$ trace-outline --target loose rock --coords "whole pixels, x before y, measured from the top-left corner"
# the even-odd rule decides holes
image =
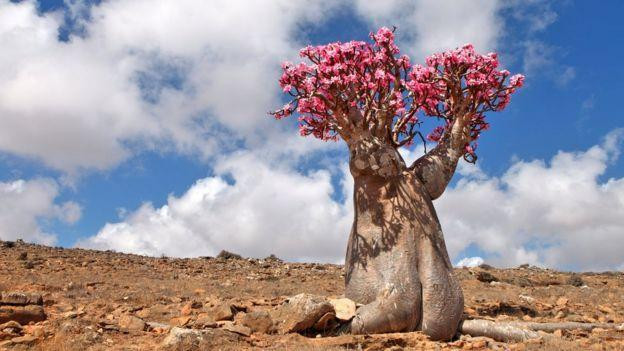
[[[234,312],[231,303],[221,303],[207,311],[207,314],[211,316],[214,321],[232,320],[234,316]]]
[[[265,311],[256,311],[245,314],[241,320],[242,324],[250,328],[252,332],[264,333],[268,334],[274,331],[274,322],[269,313]]]
[[[217,324],[215,320],[210,316],[205,313],[201,313],[197,318],[193,324],[193,327],[196,328],[200,329],[207,328],[213,328],[217,326]]]
[[[238,254],[233,253],[225,250],[222,250],[217,256],[217,258],[226,259],[242,259],[242,256]]]
[[[128,330],[133,331],[142,331],[146,329],[146,323],[142,319],[135,316],[129,315],[125,315],[120,318],[119,322],[119,326]]]
[[[488,283],[496,281],[498,281],[498,278],[497,278],[492,274],[486,271],[476,271],[475,274],[476,279],[482,282]]]
[[[16,305],[20,306],[31,305],[43,305],[43,300],[41,295],[36,293],[12,292],[4,292],[0,294],[0,305]]]
[[[175,326],[184,326],[188,325],[191,320],[191,317],[189,316],[182,316],[178,317],[175,317],[170,320],[170,323]]]
[[[0,323],[4,323],[8,321],[15,321],[23,325],[27,324],[31,322],[39,322],[45,320],[47,317],[42,306],[35,305],[19,306],[12,306],[7,305],[3,306],[0,306]]]
[[[10,321],[0,325],[0,331],[15,333],[18,333],[22,331],[22,325],[15,321]]]
[[[565,297],[561,297],[557,299],[556,304],[558,306],[562,307],[566,305],[568,303],[569,299]]]
[[[242,325],[238,325],[231,322],[230,322],[223,325],[222,328],[223,329],[246,337],[250,336],[252,332],[250,328]]]
[[[11,339],[11,342],[15,345],[30,345],[34,344],[37,339],[33,336],[27,335],[19,337],[18,337]]]
[[[179,348],[185,344],[190,345],[195,345],[199,343],[203,338],[205,334],[201,331],[198,331],[190,329],[174,327],[170,331],[167,337],[163,340],[162,345],[164,347],[175,347]]]
[[[231,342],[237,342],[242,339],[239,334],[220,329],[197,330],[174,327],[170,331],[166,338],[162,342],[161,347],[165,349],[184,350],[203,350],[214,349],[218,347],[222,347],[224,343]]]
[[[284,334],[290,332],[296,332],[305,330],[312,327],[322,316],[329,312],[333,312],[333,306],[323,297],[303,293],[290,298],[287,302],[278,307],[272,314],[273,319],[278,323],[277,329],[279,333]]]

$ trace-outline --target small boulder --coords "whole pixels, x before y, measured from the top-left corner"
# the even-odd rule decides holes
[[[242,259],[242,256],[238,254],[233,253],[225,250],[222,250],[217,256],[217,258],[226,259],[226,260],[231,259]]]
[[[20,306],[31,305],[43,305],[43,300],[41,295],[36,293],[14,292],[4,292],[0,294],[0,305],[16,305]]]
[[[205,313],[202,313],[197,316],[197,318],[193,324],[193,327],[197,329],[212,328],[218,327],[217,326],[217,324],[215,320],[209,315]]]
[[[28,346],[32,345],[36,342],[37,338],[33,336],[29,335],[24,335],[26,336],[15,337],[17,338],[12,338],[11,341],[13,345],[28,345]]]
[[[220,303],[213,307],[208,310],[207,313],[215,321],[233,320],[234,314],[234,310],[231,304],[223,302],[225,303]]]
[[[496,281],[498,281],[498,278],[497,278],[492,274],[486,271],[480,270],[474,273],[477,280],[482,282],[489,283]]]
[[[241,320],[242,324],[250,328],[252,332],[255,332],[268,334],[274,332],[274,322],[269,313],[265,311],[256,311],[245,314]]]
[[[237,344],[241,339],[239,334],[220,329],[197,330],[174,327],[169,332],[169,333],[162,343],[160,348],[167,350],[202,350],[223,349],[226,344]]]
[[[169,332],[169,331],[171,328],[172,327],[168,324],[161,323],[155,322],[146,322],[147,326],[147,329],[152,331],[159,332]]]
[[[161,346],[166,347],[179,348],[183,347],[187,345],[192,345],[197,344],[203,339],[204,335],[202,331],[199,331],[190,329],[174,327],[170,331],[166,338],[162,342]]]
[[[23,325],[25,325],[31,322],[38,322],[46,320],[47,317],[42,306],[35,305],[19,306],[3,305],[5,306],[0,306],[0,323],[4,323],[10,321],[15,321]]]
[[[119,320],[119,326],[130,331],[143,331],[145,330],[147,325],[146,325],[145,321],[140,318],[137,317],[132,315],[123,315]]]
[[[233,322],[229,322],[222,325],[221,328],[228,331],[247,337],[250,336],[252,332],[250,328],[246,326],[242,325],[234,324]]]
[[[175,317],[170,320],[171,325],[178,326],[185,326],[189,324],[191,320],[191,317],[189,316],[178,316],[180,317]]]
[[[14,321],[10,321],[0,325],[0,331],[7,333],[12,333],[17,334],[21,332],[23,328],[18,322]]]
[[[281,334],[285,334],[291,332],[299,332],[313,327],[316,322],[328,312],[334,312],[333,306],[323,297],[303,293],[290,298],[283,304],[273,311],[272,317],[277,323],[277,331]]]

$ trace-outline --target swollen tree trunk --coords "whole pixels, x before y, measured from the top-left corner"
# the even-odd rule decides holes
[[[453,173],[460,155],[443,142],[408,169],[395,148],[369,136],[364,136],[349,142],[350,156],[350,168],[355,184],[354,194],[355,216],[348,244],[346,258],[346,297],[364,305],[360,308],[351,323],[351,332],[359,334],[421,330],[435,340],[451,339],[458,331],[463,309],[463,295],[458,281],[454,278],[442,231],[432,201],[442,193]]]

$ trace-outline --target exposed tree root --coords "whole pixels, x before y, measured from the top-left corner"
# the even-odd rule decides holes
[[[507,342],[522,342],[531,339],[539,338],[544,336],[537,331],[553,333],[556,330],[571,330],[578,329],[586,331],[590,331],[596,328],[624,330],[624,324],[606,323],[585,323],[571,322],[549,323],[521,322],[495,322],[487,320],[464,320],[460,327],[461,334],[468,334],[472,336],[482,336],[489,337],[498,341]]]

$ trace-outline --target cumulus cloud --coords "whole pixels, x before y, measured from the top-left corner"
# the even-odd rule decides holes
[[[458,170],[460,178],[435,204],[444,230],[450,255],[455,259],[470,247],[478,247],[484,259],[496,265],[509,266],[528,263],[568,269],[612,269],[622,265],[624,225],[624,178],[600,180],[607,167],[617,160],[624,131],[618,130],[609,134],[602,143],[582,152],[559,151],[551,160],[516,161],[501,177],[489,176],[475,166],[461,163]],[[333,188],[329,172],[322,170],[305,174],[285,164],[263,159],[251,153],[241,153],[232,159],[219,161],[215,176],[199,180],[181,197],[171,196],[165,206],[155,209],[149,202],[127,215],[122,222],[106,224],[97,234],[82,242],[81,246],[157,255],[162,254],[181,256],[212,255],[222,249],[229,249],[251,256],[259,257],[274,253],[290,260],[341,261],[353,215],[351,200],[352,180],[345,167],[341,168],[342,188]],[[419,155],[420,150],[403,152],[404,158],[410,160]],[[458,266],[478,262],[478,257],[459,260]],[[338,201],[333,194],[342,190],[345,201]]]
[[[454,0],[402,0],[380,1],[354,0],[355,11],[372,26],[398,26],[398,38],[404,51],[411,55],[415,62],[419,62],[432,53],[455,48],[471,42],[479,52],[497,51],[502,53],[505,59],[503,64],[511,64],[517,55],[522,58],[523,72],[529,75],[545,74],[560,87],[567,86],[577,75],[574,67],[561,63],[566,51],[538,38],[549,26],[556,22],[558,15],[549,1],[537,0],[524,1]],[[502,43],[503,38],[512,39],[510,43]]]
[[[499,11],[502,7],[501,2],[484,0],[474,1],[469,0],[451,1],[421,0],[414,1],[406,0],[378,1],[355,0],[356,11],[364,18],[376,26],[397,26],[403,39],[402,44],[416,61],[420,61],[432,53],[455,48],[471,42],[477,50],[485,52],[495,49],[503,32],[503,24]]]
[[[63,14],[55,13],[38,14],[34,1],[11,2],[0,0],[0,43],[4,53],[0,58],[0,113],[3,117],[3,127],[0,131],[0,151],[36,159],[51,167],[70,173],[82,169],[109,169],[137,152],[153,149],[199,154],[206,157],[238,147],[242,141],[252,144],[263,140],[262,131],[275,135],[277,128],[261,128],[269,121],[265,112],[277,105],[279,90],[275,83],[281,59],[293,56],[301,45],[295,38],[297,28],[321,21],[334,2],[327,1],[277,1],[254,3],[243,1],[209,2],[192,0],[161,2],[157,5],[147,0],[103,2],[89,9],[71,7],[70,16],[78,17],[79,35],[72,34],[67,42],[58,41],[58,29],[63,26]],[[88,21],[80,14],[90,12]]]
[[[528,24],[526,29],[531,35],[543,31],[558,20],[558,15],[554,9],[550,0],[508,0],[503,3],[503,6],[510,10],[512,17],[519,21],[525,22]]]
[[[540,160],[517,161],[500,177],[489,176],[474,166],[461,163],[458,172],[460,178],[435,204],[444,230],[451,257],[457,257],[471,245],[485,253],[484,258],[496,265],[509,266],[526,263],[571,269],[611,269],[622,265],[624,225],[624,178],[600,180],[608,166],[618,158],[623,131],[618,130],[609,134],[602,143],[582,152],[559,152],[548,162]],[[342,189],[333,189],[329,172],[322,170],[304,174],[284,164],[276,164],[250,153],[240,153],[235,158],[220,161],[215,176],[199,180],[181,197],[170,196],[166,206],[155,208],[149,202],[126,216],[122,222],[107,224],[94,236],[79,244],[83,246],[155,255],[164,254],[178,256],[212,255],[222,249],[230,249],[247,255],[260,257],[273,253],[292,260],[341,261],[352,218],[352,178],[342,166]],[[479,260],[475,257],[458,261],[458,265],[469,265]],[[414,159],[419,151],[402,153],[407,160]],[[337,191],[343,191],[345,201],[337,201],[333,195]]]
[[[445,233],[451,256],[455,256],[473,244],[488,255],[487,260],[495,264],[506,266],[528,263],[568,269],[612,269],[622,264],[624,225],[624,178],[601,179],[609,165],[617,159],[624,131],[620,129],[608,134],[602,143],[581,152],[568,152],[560,151],[549,161],[537,160],[516,162],[500,177],[463,177],[438,200],[436,205]]]
[[[0,182],[0,239],[5,240],[21,239],[50,245],[56,243],[56,235],[47,231],[42,223],[58,220],[71,224],[77,221],[81,215],[81,207],[76,203],[71,201],[58,204],[54,201],[59,193],[59,185],[52,179],[34,179],[32,180],[18,180],[7,182]]]
[[[148,0],[115,0],[89,6],[81,2],[69,2],[67,13],[38,13],[34,1],[13,2],[0,0],[0,42],[4,53],[0,58],[0,113],[3,117],[3,127],[0,131],[0,151],[37,160],[50,167],[70,173],[86,169],[107,170],[145,149],[198,155],[207,158],[245,146],[253,148],[277,136],[281,139],[292,125],[272,126],[265,112],[278,105],[280,92],[275,82],[281,60],[296,57],[297,49],[303,45],[302,33],[330,18],[335,9],[345,4],[335,0],[313,1],[278,0],[269,2],[180,0],[155,3]],[[504,28],[500,1],[416,1],[396,0],[381,2],[355,0],[347,5],[373,26],[398,24],[403,46],[419,61],[427,54],[471,42],[481,51],[496,49]],[[66,28],[66,18],[71,18],[74,27],[66,42],[59,41],[59,28]],[[309,145],[292,136],[289,143],[302,150]],[[574,70],[567,70],[563,76],[562,83],[572,78]],[[527,57],[542,57],[539,50],[534,50]],[[545,26],[557,17],[550,11]]]
[[[478,256],[473,256],[475,257],[466,257],[457,262],[455,266],[458,267],[476,267],[484,263],[484,259],[483,258]]]
[[[78,243],[79,246],[155,255],[188,256],[214,255],[222,249],[230,250],[247,256],[264,257],[272,253],[289,260],[342,262],[352,218],[351,194],[352,180],[343,176],[344,202],[336,200],[334,192],[343,190],[333,188],[330,173],[324,170],[301,173],[283,163],[264,159],[256,154],[242,152],[229,159],[220,161],[215,170],[215,176],[198,180],[186,193],[179,197],[170,196],[166,205],[156,209],[148,202],[125,217],[123,222],[106,224],[96,235]],[[344,165],[340,172],[346,172]]]

